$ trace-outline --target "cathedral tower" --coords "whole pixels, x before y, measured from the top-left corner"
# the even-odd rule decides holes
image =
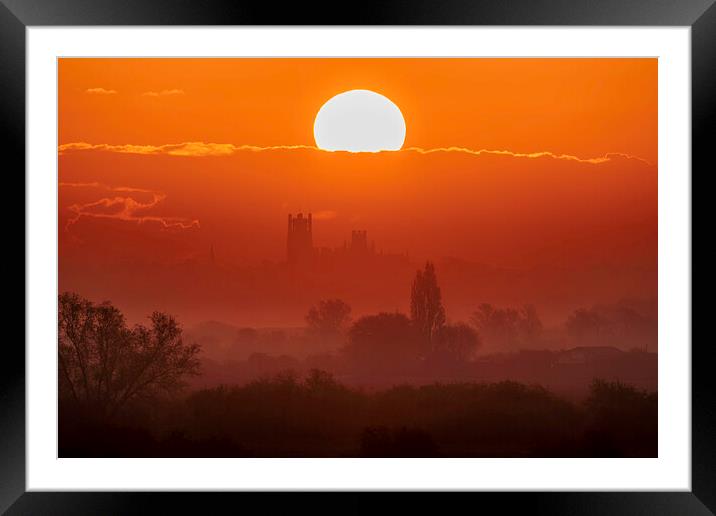
[[[313,256],[312,225],[312,215],[310,212],[307,218],[304,218],[302,213],[298,213],[295,218],[289,213],[288,218],[287,253],[287,261],[290,263],[304,263],[310,260]]]

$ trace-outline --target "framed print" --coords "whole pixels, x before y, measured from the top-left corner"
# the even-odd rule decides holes
[[[472,491],[501,508],[557,513],[709,514],[713,512],[714,425],[706,348],[692,336],[692,168],[705,167],[706,131],[713,123],[713,55],[716,11],[710,2],[614,5],[583,2],[569,6],[453,2],[403,11],[391,1],[348,20],[312,6],[295,13],[245,4],[66,2],[6,2],[2,9],[3,113],[13,129],[9,145],[26,173],[26,340],[4,377],[2,506],[9,514],[146,511],[167,510],[167,491],[362,491]],[[228,495],[208,494],[180,500],[179,511],[218,510]]]

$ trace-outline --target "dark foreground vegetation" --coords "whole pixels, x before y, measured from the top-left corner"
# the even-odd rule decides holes
[[[58,319],[59,455],[63,457],[432,457],[653,457],[657,455],[657,395],[614,379],[634,378],[645,383],[655,378],[656,360],[644,349],[625,353],[610,347],[576,348],[557,353],[533,351],[476,357],[485,337],[501,350],[539,340],[543,329],[534,307],[515,310],[482,305],[469,323],[448,320],[433,264],[428,263],[416,273],[410,292],[410,314],[378,313],[351,320],[351,307],[340,299],[323,300],[308,311],[303,341],[324,345],[328,353],[300,360],[257,353],[243,362],[214,366],[202,356],[201,346],[185,336],[179,323],[170,315],[155,311],[146,325],[129,326],[121,312],[108,302],[96,304],[70,292],[60,295]],[[628,334],[637,319],[621,317],[630,322],[618,331],[598,310],[575,315],[569,326],[581,336],[592,335],[600,342]],[[259,342],[257,331],[244,328],[237,337]]]
[[[315,370],[302,380],[289,372],[241,386],[221,387],[193,392],[180,400],[144,404],[139,400],[112,421],[89,415],[70,403],[61,404],[59,447],[60,457],[412,457],[650,457],[657,456],[657,396],[617,383],[594,380],[588,399],[579,404],[562,400],[540,387],[508,382],[485,384],[464,383],[421,386],[400,386],[372,393],[346,388],[323,371]]]

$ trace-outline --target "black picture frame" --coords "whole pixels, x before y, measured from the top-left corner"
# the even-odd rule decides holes
[[[365,1],[354,4],[248,2],[237,0],[0,0],[0,102],[5,138],[5,175],[19,182],[25,162],[25,30],[28,26],[155,25],[430,25],[687,26],[691,28],[692,117],[692,181],[696,171],[705,176],[712,167],[709,155],[712,145],[708,135],[716,133],[716,7],[713,0],[461,0]],[[273,495],[218,493],[73,493],[25,492],[25,352],[18,339],[6,339],[0,381],[0,510],[14,515],[35,514],[111,514],[187,512],[203,514],[238,511],[236,496],[259,499],[263,511],[271,513],[288,504],[293,511],[303,508],[364,512],[386,508],[384,495],[373,493],[354,493],[340,501],[305,494]],[[715,377],[709,357],[710,342],[694,341],[692,354],[692,490],[688,492],[490,493],[469,494],[476,511],[497,508],[503,513],[526,511],[551,514],[716,514],[716,404],[713,399]],[[463,495],[438,501],[417,495],[409,502],[423,509],[446,511],[452,503],[464,505]],[[403,500],[401,513],[410,510]],[[13,191],[24,190],[24,182]],[[688,342],[666,344],[688,346]]]

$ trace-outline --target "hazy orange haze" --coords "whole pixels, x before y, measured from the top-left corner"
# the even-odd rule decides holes
[[[367,294],[329,283],[290,297],[273,288],[263,292],[251,275],[231,292],[212,297],[181,264],[206,262],[211,246],[224,267],[256,267],[285,260],[286,213],[313,212],[316,216],[314,242],[317,247],[340,247],[354,229],[365,229],[380,251],[409,254],[413,262],[453,260],[441,269],[447,308],[460,317],[481,301],[512,303],[534,302],[553,312],[631,297],[656,296],[657,192],[657,59],[59,59],[59,194],[60,288],[115,302],[132,315],[163,307],[191,319],[216,315],[247,323],[297,323],[315,296],[341,295],[359,311],[406,307],[408,287],[403,276],[385,277],[374,305]],[[371,154],[330,153],[313,148],[313,120],[320,107],[331,97],[349,89],[369,89],[387,96],[401,109],[408,129],[402,151]],[[522,284],[512,280],[489,286],[475,277],[474,265],[520,271]]]

